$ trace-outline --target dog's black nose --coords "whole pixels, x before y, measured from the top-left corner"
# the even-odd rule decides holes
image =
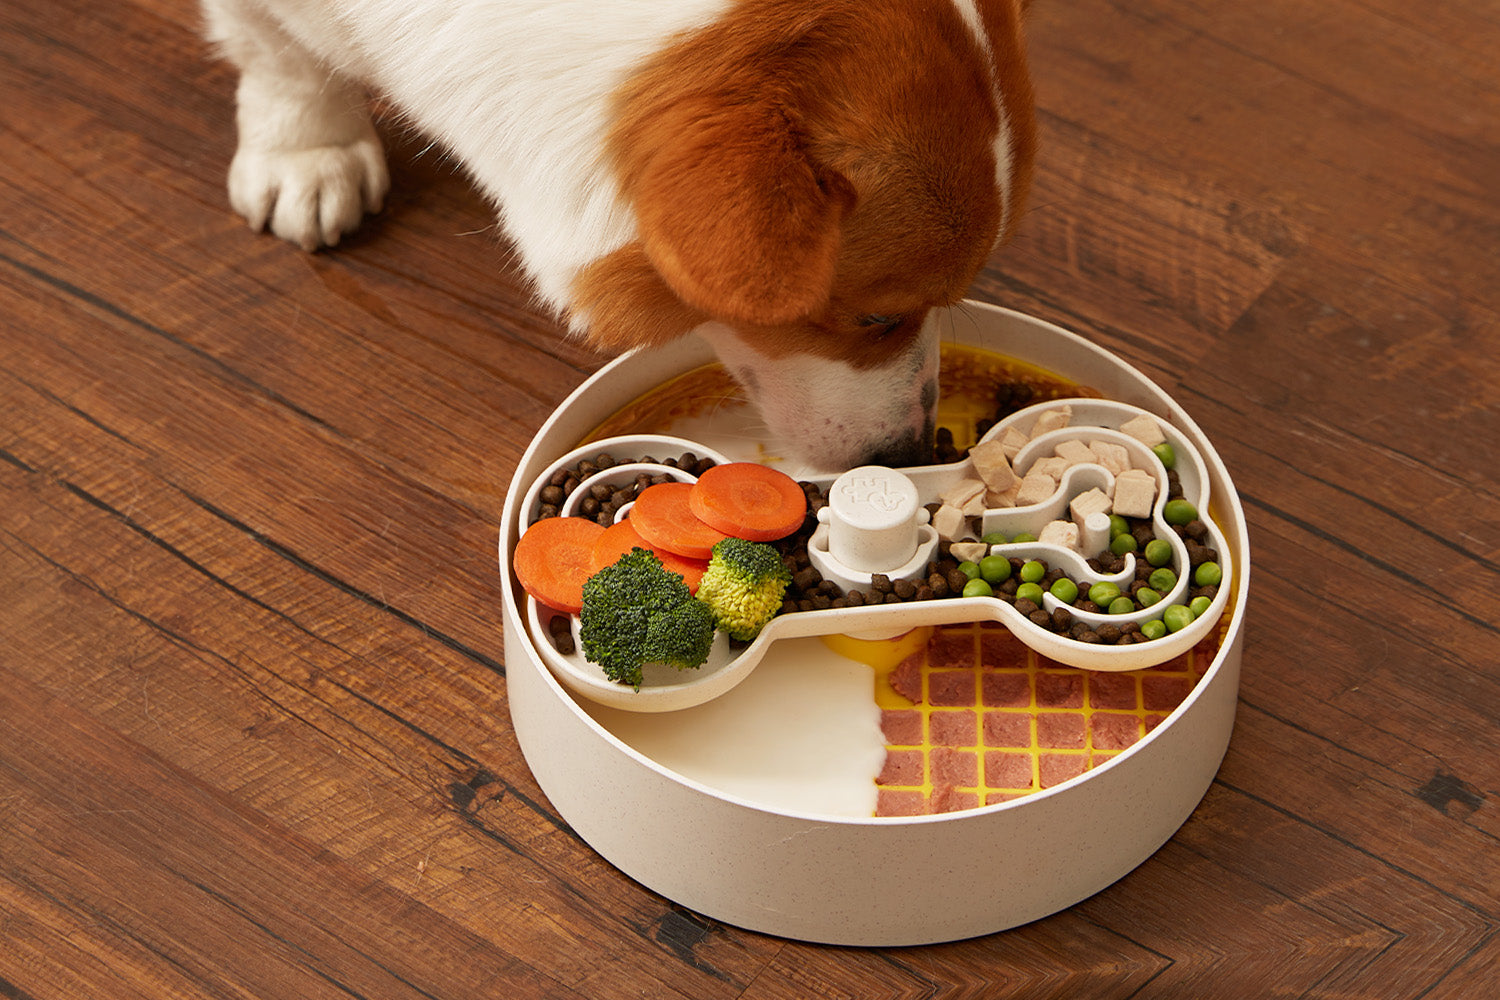
[[[903,438],[883,443],[867,456],[864,464],[883,466],[890,468],[900,468],[931,464],[933,460],[933,435],[930,429],[921,434],[910,434]]]

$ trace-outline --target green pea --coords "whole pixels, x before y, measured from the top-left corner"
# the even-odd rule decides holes
[[[1159,459],[1167,470],[1173,469],[1175,465],[1175,451],[1170,443],[1164,441],[1152,447],[1152,451]]]
[[[1195,617],[1200,617],[1207,613],[1212,603],[1212,599],[1206,596],[1198,596],[1191,600],[1189,606]]]
[[[1187,605],[1175,604],[1168,607],[1163,613],[1162,619],[1168,631],[1175,633],[1190,625],[1196,617],[1191,609]]]
[[[1167,634],[1167,627],[1164,622],[1158,619],[1153,619],[1142,623],[1140,627],[1142,634],[1152,640],[1161,638]]]
[[[1009,558],[993,555],[982,558],[978,565],[980,577],[992,585],[1002,583],[1011,576],[1012,568]]]
[[[980,576],[980,570],[979,565],[975,562],[966,560],[958,564],[958,569],[972,581]]]
[[[1123,534],[1130,534],[1130,527],[1125,518],[1117,514],[1109,514],[1110,525],[1109,534],[1112,539]]]
[[[1149,587],[1145,587],[1138,589],[1135,593],[1135,599],[1141,607],[1145,608],[1153,606],[1161,601],[1163,597],[1161,593]]]
[[[1167,567],[1162,567],[1153,571],[1148,578],[1147,582],[1150,587],[1164,594],[1174,588],[1177,582],[1177,575],[1173,570]]]
[[[1122,595],[1110,602],[1106,610],[1109,615],[1121,615],[1128,614],[1136,610],[1136,605],[1129,597]]]
[[[1154,538],[1145,545],[1143,552],[1147,562],[1151,565],[1157,567],[1164,566],[1171,561],[1173,552],[1171,544],[1166,539]]]
[[[962,593],[962,597],[992,597],[994,592],[990,584],[980,577],[969,580],[964,587]]]
[[[987,545],[1000,545],[1007,544],[1008,540],[1006,536],[1001,532],[997,531],[992,531],[985,534],[981,537],[981,542]]]
[[[1064,604],[1071,605],[1078,597],[1079,589],[1076,583],[1067,577],[1062,577],[1055,581],[1050,588],[1051,594]]]
[[[1199,586],[1218,586],[1222,581],[1222,567],[1215,561],[1206,561],[1198,565],[1194,572],[1194,583]]]
[[[1114,583],[1107,581],[1101,581],[1092,585],[1088,592],[1088,599],[1101,608],[1107,608],[1111,602],[1121,596],[1120,588]]]
[[[1038,583],[1046,576],[1047,568],[1045,564],[1038,560],[1029,560],[1023,564],[1020,570],[1020,578],[1023,582],[1032,583]]]
[[[1042,605],[1043,591],[1038,583],[1028,582],[1019,585],[1015,594],[1016,600],[1028,600],[1039,606]]]
[[[1198,513],[1194,505],[1184,499],[1177,498],[1167,501],[1163,508],[1163,515],[1168,524],[1175,525],[1185,525],[1198,518]]]
[[[1133,534],[1126,532],[1115,536],[1110,543],[1110,550],[1114,555],[1121,556],[1137,550],[1137,542]]]
[[[1022,532],[1012,536],[1011,543],[1034,542],[1038,540],[1036,534],[1029,532]]]

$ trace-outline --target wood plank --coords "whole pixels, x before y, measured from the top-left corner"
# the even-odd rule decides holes
[[[537,788],[511,732],[499,630],[495,537],[507,482],[537,426],[604,358],[568,341],[534,301],[492,214],[445,155],[383,112],[395,188],[385,211],[335,251],[308,255],[247,231],[225,204],[234,76],[207,53],[194,0],[18,0],[0,7],[0,76],[8,101],[0,141],[0,810],[0,995],[26,1000],[90,997],[710,997],[1156,996],[1469,997],[1487,995],[1500,957],[1500,765],[1489,751],[1500,714],[1494,595],[1500,582],[1500,313],[1492,294],[1500,284],[1500,14],[1485,0],[1339,0],[1237,7],[1208,2],[1035,4],[1030,22],[1044,146],[1030,214],[976,282],[974,294],[1062,323],[1135,364],[1186,405],[1227,462],[1246,508],[1255,556],[1240,708],[1230,752],[1204,803],[1166,847],[1115,885],[1063,913],[999,935],[917,949],[826,948],[741,932],[640,888],[584,845]]]

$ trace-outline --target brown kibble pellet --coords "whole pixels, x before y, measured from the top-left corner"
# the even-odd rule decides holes
[[[952,593],[960,594],[969,581],[969,577],[955,566],[945,574],[949,589]]]
[[[1073,623],[1073,618],[1070,612],[1066,608],[1058,607],[1052,613],[1051,619],[1054,629],[1061,631],[1065,631],[1071,627]]]
[[[554,635],[552,639],[554,646],[559,653],[563,655],[572,655],[575,651],[575,644],[571,632],[564,632]]]
[[[814,568],[809,566],[797,572],[793,579],[793,585],[798,589],[804,591],[813,591],[822,581],[821,574]]]
[[[914,599],[918,601],[925,601],[934,599],[936,595],[931,587],[925,583],[916,587]]]
[[[1122,634],[1119,626],[1112,623],[1105,623],[1098,626],[1095,630],[1100,641],[1107,644],[1113,644],[1118,642]]]
[[[904,601],[912,599],[915,595],[917,589],[915,584],[909,580],[902,579],[894,582],[892,586],[894,594]]]
[[[1036,604],[1028,599],[1017,599],[1014,603],[1014,607],[1024,616],[1029,617],[1035,611],[1040,610]]]
[[[1027,616],[1030,621],[1042,628],[1049,629],[1052,627],[1052,618],[1050,614],[1043,609],[1038,608]]]

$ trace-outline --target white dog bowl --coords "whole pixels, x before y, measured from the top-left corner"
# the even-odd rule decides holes
[[[1200,457],[1223,549],[1235,573],[1224,638],[1206,673],[1174,712],[1131,747],[1073,779],[1017,799],[957,812],[911,817],[856,817],[806,804],[793,808],[768,804],[752,793],[713,785],[659,760],[605,726],[611,714],[576,698],[550,671],[527,626],[527,604],[508,567],[533,483],[609,418],[667,381],[713,360],[709,347],[691,339],[620,358],[595,374],[559,407],[521,458],[504,510],[499,552],[506,598],[503,610],[509,701],[516,734],[532,772],[558,812],[597,851],[629,876],[686,907],[739,927],[803,940],[850,945],[904,945],[959,939],[1009,928],[1054,913],[1107,887],[1146,859],[1180,827],[1206,792],[1227,747],[1235,711],[1249,578],[1249,552],[1243,511],[1221,459],[1188,415],[1144,375],[1082,339],[1047,323],[986,304],[970,302],[936,316],[948,339],[1017,359],[1160,416]],[[638,725],[675,724],[672,714],[621,713]],[[692,427],[664,432],[702,441]],[[712,442],[732,459],[756,455],[735,455],[723,441]],[[725,711],[727,699],[694,711]]]

